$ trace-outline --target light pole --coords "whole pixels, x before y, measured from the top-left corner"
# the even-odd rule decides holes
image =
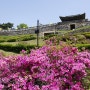
[[[37,30],[35,30],[35,34],[37,34],[37,47],[39,47],[39,20],[37,20]]]

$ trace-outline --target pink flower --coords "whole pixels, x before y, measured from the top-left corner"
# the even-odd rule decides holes
[[[4,87],[4,85],[0,84],[0,90],[2,90]]]

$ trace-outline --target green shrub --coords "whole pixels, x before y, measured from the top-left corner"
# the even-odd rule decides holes
[[[7,51],[11,51],[13,48],[14,47],[10,44],[5,44],[7,45],[1,44],[0,45],[0,49]]]
[[[90,44],[78,44],[76,45],[80,50],[85,49],[89,49],[90,51]]]
[[[21,41],[25,41],[32,40],[36,39],[36,37],[32,37],[34,36],[30,37],[25,37],[21,39]]]
[[[61,36],[60,35],[61,40],[65,42],[69,42],[68,41],[72,44],[73,42],[73,44],[80,43],[87,43],[86,38],[84,35],[79,35],[81,34],[77,35],[79,34],[73,35],[67,35],[69,34]]]
[[[86,38],[90,39],[90,34],[84,34]]]
[[[23,41],[33,40],[36,39],[35,35],[27,34],[26,35],[22,35],[10,36],[0,36],[0,42],[10,42]]]
[[[0,43],[2,42],[6,42],[5,41],[4,39],[0,39]]]
[[[54,36],[57,36],[54,34],[49,34],[44,36],[44,40],[46,40]]]
[[[87,38],[83,35],[76,35],[76,37],[78,40],[82,40]]]
[[[0,42],[5,42],[7,38],[4,36],[0,36]]]
[[[8,39],[7,42],[16,42],[18,40],[15,38],[10,38],[12,39]]]
[[[30,50],[35,48],[37,46],[35,45],[27,45],[19,44],[15,45],[7,44],[0,44],[0,49],[7,51],[15,52],[16,53],[21,53],[19,52],[23,49],[27,51],[27,49],[29,53],[30,51]]]

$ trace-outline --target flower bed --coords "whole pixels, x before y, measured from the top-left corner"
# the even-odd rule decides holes
[[[89,70],[90,66],[90,52],[85,51],[79,52],[77,48],[69,46],[61,47],[63,48],[58,48],[55,46],[42,46],[44,47],[34,50],[33,49],[29,55],[27,55],[23,50],[23,55],[15,56],[3,57],[5,56],[0,55],[0,90],[83,90],[87,88],[84,85],[83,79],[88,76],[87,75],[86,69],[88,68]]]

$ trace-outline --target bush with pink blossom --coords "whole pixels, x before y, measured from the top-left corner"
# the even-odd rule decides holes
[[[42,46],[44,47],[34,50],[32,50],[30,54],[26,54],[15,56],[3,57],[5,56],[0,55],[0,90],[83,90],[86,88],[83,83],[83,79],[88,76],[86,70],[90,68],[90,52],[85,51],[79,52],[77,48],[76,47],[66,46],[61,48],[54,46]]]

